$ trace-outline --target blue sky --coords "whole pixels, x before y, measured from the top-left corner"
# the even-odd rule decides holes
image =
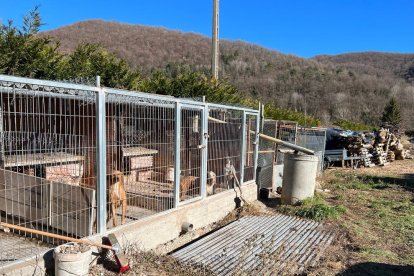
[[[320,54],[332,54],[361,51],[414,52],[414,0],[255,0],[220,0],[220,38],[225,39],[237,39],[254,43],[286,53],[309,57]],[[127,23],[160,26],[176,30],[189,31],[211,36],[212,0],[135,0],[102,1],[74,0],[70,1],[44,0],[0,0],[0,17],[4,23],[6,19],[12,19],[17,23],[21,23],[21,17],[36,5],[40,4],[41,13],[46,24],[42,30],[49,30],[81,20],[96,19],[114,20]]]

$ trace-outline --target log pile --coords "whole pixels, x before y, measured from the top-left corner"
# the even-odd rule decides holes
[[[382,128],[374,133],[360,133],[342,134],[341,137],[338,141],[338,147],[346,148],[348,152],[348,156],[357,156],[361,157],[357,165],[361,167],[384,166],[396,160],[403,160],[409,157],[409,152],[405,150],[398,134],[393,133],[388,129]]]
[[[377,165],[384,166],[389,164],[387,157],[388,154],[385,152],[382,146],[378,146],[373,149],[373,162]]]
[[[374,167],[375,165],[376,164],[372,162],[373,153],[372,155],[367,148],[362,148],[361,147],[359,156],[361,156],[361,161],[360,161],[362,166],[367,167]]]

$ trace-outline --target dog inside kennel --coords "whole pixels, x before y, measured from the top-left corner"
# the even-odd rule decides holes
[[[1,93],[1,165],[0,208],[3,221],[28,227],[79,237],[87,236],[95,233],[96,217],[96,102],[94,94],[77,91],[72,95],[53,94],[53,91],[34,91],[30,88],[23,87],[17,91],[12,88]],[[176,112],[173,103],[154,104],[146,102],[136,97],[127,97],[122,101],[118,96],[108,97],[105,108],[106,148],[107,198],[108,228],[172,208],[174,203]],[[201,195],[200,185],[202,149],[202,133],[201,129],[202,109],[182,107],[180,117],[180,186],[179,201],[183,202]]]

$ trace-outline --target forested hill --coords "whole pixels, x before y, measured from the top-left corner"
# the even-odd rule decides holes
[[[337,67],[353,70],[358,73],[375,74],[382,76],[393,76],[398,78],[402,78],[410,82],[414,82],[414,54],[385,53],[381,52],[362,52],[360,53],[350,53],[335,55],[321,55],[314,57],[315,60],[320,62],[332,64]]]
[[[371,124],[377,123],[385,105],[391,96],[395,96],[401,105],[405,126],[414,127],[412,120],[414,101],[414,88],[410,85],[414,69],[414,55],[375,53],[360,53],[332,56],[320,56],[310,59],[287,55],[252,44],[239,41],[222,41],[220,46],[221,60],[221,78],[226,78],[236,86],[241,92],[261,99],[265,102],[274,102],[282,107],[286,107],[318,117],[324,124],[341,119],[346,119]],[[194,70],[208,73],[210,69],[210,39],[204,36],[161,28],[117,23],[98,20],[80,22],[44,33],[60,40],[62,50],[71,52],[81,42],[99,43],[109,50],[138,68],[145,74],[161,69],[174,74],[176,66],[187,66]]]

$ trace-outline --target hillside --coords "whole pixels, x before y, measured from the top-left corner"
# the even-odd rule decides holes
[[[365,52],[361,53],[349,53],[337,55],[321,55],[314,57],[314,60],[325,63],[328,63],[338,67],[354,71],[359,73],[372,74],[378,74],[381,76],[393,76],[398,78],[402,78],[410,82],[414,82],[414,54],[382,53],[384,52]]]
[[[406,125],[414,128],[414,123],[409,119],[412,115],[412,108],[414,104],[413,87],[408,84],[413,68],[413,55],[362,53],[333,56],[319,56],[312,59],[306,59],[284,54],[255,45],[239,41],[222,41],[220,46],[221,58],[221,77],[229,80],[243,93],[259,98],[266,102],[274,102],[282,107],[286,107],[318,117],[326,124],[339,119],[347,119],[372,124],[377,123],[385,105],[391,95],[396,96],[401,104]],[[208,73],[210,66],[210,39],[204,36],[161,28],[95,20],[81,22],[44,33],[59,40],[63,51],[70,52],[81,42],[99,43],[109,50],[138,68],[145,74],[150,74],[155,70],[161,69],[173,74],[176,66],[185,66],[195,70]],[[404,77],[404,67],[410,72],[408,77]]]

